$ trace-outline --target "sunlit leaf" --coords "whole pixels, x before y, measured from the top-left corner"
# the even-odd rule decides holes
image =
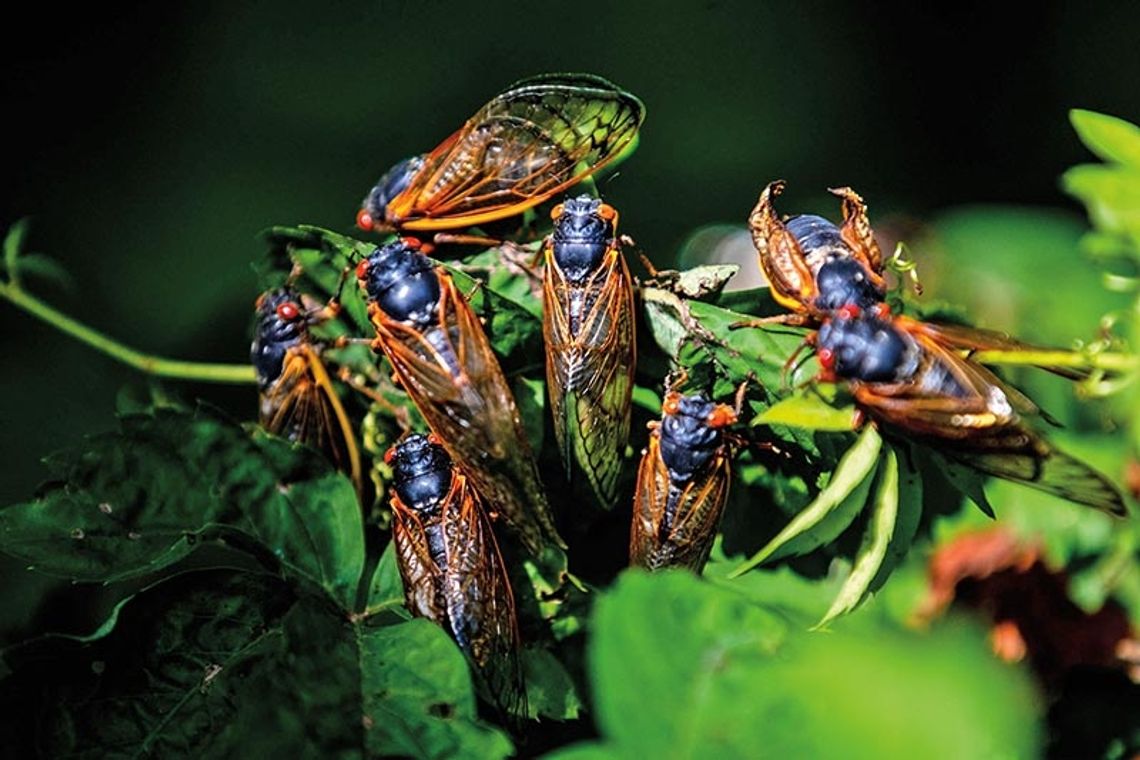
[[[1036,756],[1039,738],[1035,690],[1024,674],[992,659],[980,630],[947,625],[924,637],[883,625],[848,626],[827,635],[806,633],[789,626],[785,616],[748,600],[746,596],[679,572],[652,573],[627,572],[597,604],[589,655],[601,742],[576,746],[566,757],[755,757],[872,758]]]
[[[871,500],[871,518],[851,571],[831,606],[819,624],[820,628],[838,616],[850,612],[864,599],[870,588],[872,582],[879,573],[896,530],[899,507],[898,465],[897,456],[889,446],[883,458],[876,480],[875,490]]]
[[[806,507],[772,540],[732,572],[732,577],[738,576],[771,558],[805,553],[835,538],[848,526],[864,505],[872,474],[877,466],[882,440],[874,426],[868,425],[840,461],[826,487],[819,493],[814,501]]]
[[[855,407],[849,404],[836,406],[823,396],[821,388],[812,388],[797,393],[775,403],[753,419],[752,424],[781,424],[813,430],[838,431],[848,431],[853,429],[855,420]]]
[[[1140,170],[1140,127],[1122,119],[1108,115],[1082,109],[1072,109],[1069,114],[1071,122],[1082,142],[1093,152],[1106,161],[1123,164]]]

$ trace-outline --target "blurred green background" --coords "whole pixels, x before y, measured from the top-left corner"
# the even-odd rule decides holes
[[[1140,6],[1045,3],[1026,13],[977,2],[936,10],[886,2],[869,11],[834,2],[781,5],[718,1],[653,5],[395,2],[278,2],[87,6],[63,13],[47,5],[10,19],[4,44],[5,178],[0,224],[31,217],[30,249],[56,256],[73,275],[73,288],[37,287],[52,304],[142,349],[174,357],[235,362],[247,360],[250,308],[258,287],[250,264],[262,253],[257,233],[270,224],[306,222],[349,231],[358,202],[378,175],[398,158],[429,149],[509,82],[540,71],[587,70],[607,76],[642,97],[649,109],[639,151],[599,188],[623,213],[623,224],[658,264],[669,264],[691,229],[715,222],[742,223],[763,183],[780,176],[791,182],[783,209],[837,211],[823,188],[848,183],[869,199],[874,221],[899,216],[928,222],[961,204],[1000,203],[1057,208],[1020,226],[1058,225],[1073,246],[1061,245],[1066,267],[1082,225],[1078,208],[1056,189],[1061,170],[1088,157],[1069,127],[1065,112],[1076,105],[1139,120]],[[0,303],[5,372],[0,379],[0,504],[26,498],[43,475],[39,457],[112,424],[116,395],[124,385],[143,386],[140,376]],[[255,389],[183,385],[185,397],[205,397],[243,417],[254,415]],[[947,241],[917,255],[937,278],[936,295],[954,300],[955,259],[934,263]],[[959,226],[950,241],[1002,245],[1000,223],[991,234]],[[1034,262],[1016,258],[1001,279]],[[1083,317],[1104,311],[1094,302]]]

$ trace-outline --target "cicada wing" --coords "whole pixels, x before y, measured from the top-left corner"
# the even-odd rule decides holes
[[[660,454],[659,433],[655,430],[650,433],[648,445],[639,465],[634,498],[630,546],[630,565],[654,570],[651,562],[659,545],[660,527],[665,518],[665,510],[669,492],[669,474]]]
[[[261,424],[271,432],[322,451],[342,471],[350,476],[359,496],[362,485],[361,460],[353,428],[317,351],[307,342],[289,348],[283,363],[281,374],[261,395]]]
[[[513,216],[574,185],[621,156],[633,144],[645,114],[644,106],[636,97],[601,78],[587,75],[554,75],[521,81],[486,104],[457,132],[427,156],[423,167],[389,206],[389,215],[407,230],[431,230],[470,226]]]
[[[661,459],[658,440],[654,434],[640,466],[634,505],[633,528],[631,532],[631,564],[653,570],[669,567],[684,567],[700,574],[709,556],[727,499],[731,475],[731,461],[727,447],[718,452],[701,474],[684,484],[672,484],[667,468]]]
[[[930,338],[917,333],[924,355],[924,367],[913,382],[898,385],[858,384],[854,387],[855,400],[874,416],[920,438],[953,459],[984,473],[1024,484],[1116,515],[1124,515],[1123,499],[1109,480],[1099,473],[1053,447],[1025,424],[1020,414],[1039,412],[1035,405],[1016,390],[1002,383],[994,374]]]
[[[413,615],[431,620],[450,632],[442,571],[431,554],[427,526],[416,512],[402,503],[397,496],[393,496],[391,503],[393,516],[392,537],[395,546],[397,563],[403,584],[406,606]]]
[[[455,637],[473,662],[493,701],[510,716],[526,717],[526,695],[520,656],[520,644],[515,605],[507,571],[484,507],[475,491],[462,475],[458,477],[458,498],[449,502],[445,518],[448,556],[444,587],[447,609]]]
[[[805,255],[795,238],[788,230],[777,214],[772,204],[772,198],[782,193],[785,185],[784,181],[775,181],[765,187],[749,217],[749,226],[761,269],[768,280],[773,297],[778,303],[796,312],[810,311],[818,293],[814,277]]]
[[[922,332],[936,342],[951,349],[970,353],[978,351],[996,350],[1005,351],[1041,351],[1047,349],[1015,339],[1001,332],[957,325],[939,323],[919,322],[909,319],[919,325]],[[1036,367],[1071,380],[1086,380],[1090,375],[1090,371],[1058,366],[1041,364]]]
[[[995,440],[976,440],[977,448],[957,448],[943,452],[946,456],[981,472],[1028,486],[1076,503],[1083,504],[1119,517],[1128,516],[1121,494],[1107,477],[1079,460],[1056,449],[1031,431],[1023,428],[1020,435],[1002,435]]]
[[[831,193],[842,199],[843,222],[840,228],[840,235],[877,286],[881,289],[883,284],[883,264],[881,252],[871,228],[867,213],[867,208],[862,198],[849,187],[831,188]]]
[[[1040,414],[1036,405],[1017,390],[1005,384],[986,368],[968,360],[919,332],[911,332],[906,321],[899,319],[897,324],[909,333],[919,346],[920,365],[914,379],[901,383],[852,383],[853,391],[857,401],[876,417],[913,434],[947,440],[976,439],[979,430],[993,430],[1019,425],[1020,415]]]
[[[576,289],[561,275],[548,250],[544,288],[544,333],[547,350],[547,374],[555,431],[564,464],[572,481],[583,476],[602,507],[610,510],[617,501],[617,487],[622,464],[621,454],[628,438],[636,354],[632,284],[624,258],[616,248],[607,253],[607,261],[585,285]]]
[[[706,472],[686,486],[679,500],[668,539],[669,545],[675,547],[674,564],[686,567],[700,574],[706,562],[716,535],[727,499],[731,476],[731,461],[728,451],[725,447],[711,461]]]
[[[479,321],[446,272],[439,270],[442,294],[439,309],[439,324],[430,328],[430,335],[389,319],[373,306],[371,314],[382,348],[412,400],[452,457],[461,463],[484,498],[511,524],[530,551],[537,552],[542,548],[544,535],[562,546],[513,397]]]

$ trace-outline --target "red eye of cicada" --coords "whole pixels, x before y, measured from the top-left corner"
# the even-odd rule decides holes
[[[372,231],[374,226],[374,221],[370,213],[365,209],[360,209],[356,216],[356,226],[360,229],[366,231]]]
[[[284,302],[277,307],[276,314],[281,321],[288,322],[296,320],[300,315],[300,310],[298,305],[292,302]]]

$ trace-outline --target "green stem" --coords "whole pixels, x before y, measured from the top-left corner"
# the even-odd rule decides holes
[[[0,283],[0,297],[67,334],[111,357],[142,372],[156,376],[205,382],[245,384],[256,382],[256,376],[252,366],[247,364],[221,364],[192,362],[169,359],[140,352],[125,345],[102,333],[95,330],[60,312],[22,290],[13,283]]]
[[[978,363],[989,364],[1051,366],[1078,369],[1101,370],[1117,372],[1134,372],[1140,370],[1140,356],[1113,352],[1093,353],[1058,350],[1018,350],[986,350],[973,353],[970,358]]]

